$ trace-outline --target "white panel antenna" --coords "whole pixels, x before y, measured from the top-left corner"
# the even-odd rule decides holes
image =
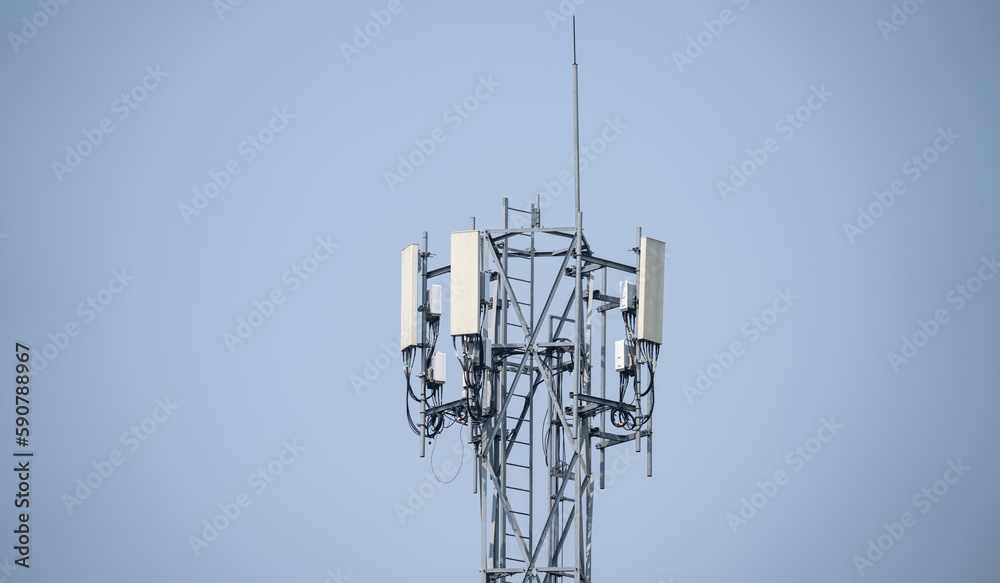
[[[665,251],[665,246],[664,242],[648,237],[642,237],[640,243],[640,261],[638,282],[638,300],[637,325],[636,335],[638,339],[648,341],[658,345],[662,343]]]
[[[402,349],[416,347],[419,343],[418,310],[418,271],[419,247],[415,242],[403,248],[402,253],[401,326],[401,340],[400,344]]]
[[[482,296],[481,283],[481,259],[480,236],[479,231],[463,231],[451,233],[451,294],[450,307],[452,336],[480,334],[480,300]]]

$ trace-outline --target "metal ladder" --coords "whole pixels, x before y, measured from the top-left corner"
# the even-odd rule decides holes
[[[501,445],[506,461],[506,474],[500,477],[524,546],[530,551],[533,547],[532,507],[533,503],[533,440],[534,428],[531,389],[538,375],[533,369],[533,363],[529,358],[515,387],[506,389],[514,393],[502,422]],[[500,294],[501,301],[516,301],[530,326],[534,325],[533,293],[534,257],[532,253],[521,253],[534,248],[534,236],[531,232],[512,235],[503,241],[502,256],[515,298],[509,298],[505,292]],[[514,568],[525,567],[525,562],[520,552],[515,529],[503,519],[504,535],[500,555],[504,560],[503,566]],[[501,325],[501,343],[525,343],[527,339],[519,321],[503,321]],[[528,211],[511,208],[504,201],[504,228],[509,228],[512,213],[527,215],[531,227],[538,226],[538,212],[534,205]],[[510,359],[501,372],[501,385],[506,388],[515,377],[520,359],[515,357]]]

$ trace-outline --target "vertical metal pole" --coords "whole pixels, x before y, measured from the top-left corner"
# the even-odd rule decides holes
[[[487,473],[485,465],[490,463],[489,444],[480,441],[477,451],[481,509],[481,548],[482,560],[481,583],[487,583],[489,579],[485,570],[491,565],[489,550],[493,547],[489,544],[489,532],[493,523],[488,519],[490,493],[487,484]],[[470,217],[470,230],[476,230],[475,217]],[[469,422],[471,434],[472,422],[470,418]]]
[[[501,566],[502,555],[501,550],[505,537],[505,532],[502,528],[503,513],[500,508],[499,500],[503,490],[496,490],[494,485],[490,487],[492,504],[490,533],[490,566],[494,568]],[[501,470],[498,464],[502,463],[502,453],[500,445],[500,435],[494,438],[492,443],[483,445],[485,451],[489,451],[488,455],[484,452],[484,460],[491,465],[494,472],[498,474]],[[485,268],[485,249],[479,260]],[[475,231],[475,217],[472,217],[470,223],[471,229]],[[496,419],[493,423],[501,423],[501,419]],[[484,470],[484,481],[487,474]]]
[[[647,478],[652,476],[652,422],[651,416],[647,424]]]
[[[572,20],[573,32],[573,93],[574,109],[573,113],[574,117],[574,160],[575,182],[575,214],[579,220],[580,210],[580,171],[579,156],[580,152],[579,143],[578,79],[578,66],[576,60],[576,44],[575,15]],[[581,229],[580,223],[578,219],[577,226],[577,250],[580,246],[579,236]],[[580,282],[579,271],[578,271],[577,281]]]
[[[606,332],[607,314],[607,310],[601,310],[601,331],[600,382],[600,395],[602,399],[606,397],[606,346],[607,336]],[[606,448],[601,448],[599,452],[600,468],[600,489],[604,490],[605,486]],[[608,295],[607,284],[607,267],[601,269],[602,276],[601,289],[603,294]],[[602,434],[605,432],[605,414],[600,415],[600,430]]]
[[[425,414],[427,394],[426,396],[427,374],[426,366],[427,360],[427,328],[428,310],[421,310],[421,338],[420,342],[421,366],[422,375],[421,380],[420,423],[420,439],[419,454],[421,458],[425,457],[426,427],[426,418]],[[421,273],[421,294],[420,299],[422,307],[426,302],[427,294],[427,264],[428,242],[428,234],[425,230],[422,237],[423,250],[418,260],[418,269]]]
[[[584,507],[586,511],[584,542],[583,580],[587,583],[591,582],[591,554],[593,519],[593,499],[594,487],[592,474],[584,492],[585,502]],[[588,295],[586,315],[586,360],[585,393],[589,395],[592,391],[592,356],[593,352],[592,331],[592,325],[594,285],[594,277],[591,273],[588,277]],[[586,468],[592,468],[592,457],[590,428],[591,422],[589,417],[584,419],[581,429],[583,433]]]
[[[497,496],[505,496],[507,492],[507,415],[506,412],[500,420],[501,425],[500,438],[500,453],[498,478],[500,483],[500,491]],[[507,304],[508,298],[506,288],[500,285],[497,296],[498,305],[493,308],[500,311],[499,325],[500,329],[497,338],[505,345],[507,341]],[[500,512],[498,529],[500,534],[499,567],[506,567],[507,517],[505,513]],[[507,373],[505,365],[500,374],[500,387],[493,389],[498,404],[507,397]],[[503,264],[497,268],[502,269],[504,274],[508,274],[509,263],[508,261],[509,237],[504,239],[504,243],[501,260]],[[508,229],[508,198],[504,197],[503,203],[502,229]],[[507,581],[505,576],[502,580]]]
[[[529,422],[529,469],[528,484],[529,526],[528,530],[529,548],[533,548],[534,543],[533,532],[533,503],[535,494],[533,487],[534,470],[533,466],[534,458],[533,454],[534,448],[534,425],[533,421],[535,416],[534,386],[535,376],[534,372],[528,374],[530,402],[528,406]],[[535,263],[535,234],[533,230],[529,235],[530,244],[529,249],[529,299],[530,303],[529,310],[529,320],[533,333],[536,325],[535,316],[535,295],[534,291]],[[530,227],[534,228],[538,227],[535,216],[536,206],[531,204]],[[534,370],[535,363],[533,353],[528,360],[529,371]],[[539,200],[541,195],[536,195]],[[529,338],[525,338],[526,343]]]
[[[484,460],[487,458],[487,450],[484,446],[480,448],[477,448],[477,456],[481,452]],[[473,430],[472,428],[473,424],[470,419],[468,424],[469,430],[469,441],[472,442]],[[476,230],[475,222],[476,224],[475,217],[470,217],[470,230]],[[478,480],[478,476],[474,476],[474,494],[476,490],[476,484]],[[477,473],[483,469],[477,463]],[[486,496],[487,493],[484,490],[482,496]],[[483,477],[485,480],[485,475]]]
[[[488,540],[488,559],[487,563],[490,568],[498,568],[497,555],[497,524],[499,509],[498,496],[493,483],[488,478],[489,474],[485,466],[487,463],[496,473],[496,460],[500,458],[496,448],[496,438],[490,442],[483,442],[484,453],[483,457],[484,463],[482,481],[484,492],[487,497],[487,507],[489,514],[488,526],[486,533]],[[498,423],[495,418],[490,424]]]
[[[480,448],[477,448],[477,460],[480,453],[482,454],[484,464],[487,457],[487,450],[484,446]],[[472,443],[473,429],[473,424],[470,417],[468,422],[469,442]],[[475,217],[470,217],[470,230],[475,230]],[[478,475],[474,477],[474,494],[476,490],[476,485],[479,479]],[[477,474],[482,471],[482,467],[477,463]],[[487,493],[484,489],[482,496],[486,497]],[[484,520],[483,527],[485,529],[485,522]],[[485,498],[483,504],[486,505]],[[484,529],[484,537],[485,535],[485,530]],[[485,475],[483,477],[485,481]]]
[[[641,227],[637,227],[636,238],[636,281],[637,287],[639,282],[639,269],[641,265],[641,235],[642,231]],[[641,376],[642,367],[637,365],[636,368],[635,382],[634,386],[637,391],[637,403],[642,399],[638,396],[642,390],[642,383]],[[641,427],[637,427],[634,435],[635,445],[635,450],[637,453],[641,451],[641,442],[640,438],[641,432]],[[636,346],[636,352],[638,355],[638,346]]]
[[[481,583],[487,583],[488,579],[486,570],[489,566],[488,545],[488,531],[489,527],[488,512],[488,492],[486,480],[486,472],[483,466],[488,462],[485,445],[480,442],[476,449],[479,481],[480,495],[481,525]]]
[[[479,467],[478,463],[474,465],[475,470],[472,472],[473,476],[473,489],[472,493],[476,494],[478,491],[478,475]],[[473,441],[473,423],[470,421],[468,424],[468,444],[472,445]],[[464,457],[464,449],[463,451],[463,459]],[[477,458],[478,456],[478,449],[477,451]]]
[[[484,464],[488,457],[486,447],[481,445],[482,446],[477,448],[477,460],[481,453],[483,462]],[[474,493],[476,489],[476,484],[479,479],[478,474],[484,469],[477,463],[477,476],[474,476]],[[468,424],[469,430],[469,441],[472,442],[473,430],[473,424],[470,418]],[[470,230],[476,230],[476,221],[474,216],[470,218]],[[483,535],[485,538],[485,514],[483,525],[484,531]],[[487,492],[483,489],[482,494],[483,497],[487,496]],[[485,474],[482,476],[485,481]],[[483,503],[485,506],[485,497]]]
[[[561,438],[557,424],[553,421],[558,403],[550,395],[546,395],[546,400],[549,405],[546,409],[546,415],[543,420],[544,430],[548,435],[548,452],[546,468],[546,479],[548,487],[547,510],[551,511],[554,507],[554,521],[556,525],[561,524],[559,508],[560,503],[556,498],[559,484],[557,475],[553,470],[558,467],[557,457]],[[558,528],[553,528],[549,531],[548,550],[548,566],[552,567],[557,565],[556,547],[558,540]],[[560,370],[554,377],[557,394],[561,391],[561,382],[562,374]],[[551,317],[549,315],[547,341],[551,342],[554,340]],[[545,579],[546,583],[552,580],[551,574],[546,574]],[[540,194],[537,199],[540,204]],[[539,207],[539,224],[540,222],[540,211]]]
[[[579,394],[583,387],[581,352],[584,326],[583,317],[582,276],[582,220],[580,190],[580,164],[578,88],[578,66],[576,60],[575,15],[573,21],[573,54],[574,144],[575,205],[576,240],[575,245],[575,294],[576,311],[575,320],[576,336],[574,344],[574,422],[576,435],[569,438],[576,438],[578,451],[583,447],[583,430],[584,424],[579,414],[580,408]],[[582,466],[578,462],[576,469],[574,489],[575,493],[574,501],[575,541],[575,561],[574,582],[579,583],[583,582],[582,571],[584,567],[583,512],[581,484],[583,479]]]
[[[562,405],[563,375],[561,371],[554,379],[556,386],[556,400],[552,401],[551,411],[553,416],[547,422],[551,429],[551,436],[549,441],[551,452],[549,465],[557,471],[550,472],[551,492],[551,503],[557,508],[554,514],[555,524],[562,525],[562,501],[559,495],[560,488],[561,470],[560,455],[562,446],[563,432],[562,426],[557,422],[556,412]],[[559,566],[561,555],[559,544],[560,538],[559,528],[551,528],[550,548],[551,558],[550,566]],[[562,366],[562,353],[560,352],[556,361],[557,366]],[[550,332],[550,342],[552,336]]]
[[[647,430],[647,477],[652,477],[652,432],[653,434],[652,419],[650,415]],[[650,396],[651,400],[655,399],[655,397],[651,391]],[[661,305],[658,309],[662,309]],[[641,227],[640,232],[641,234]]]

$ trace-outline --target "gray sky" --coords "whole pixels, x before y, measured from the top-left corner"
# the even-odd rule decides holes
[[[996,581],[998,574],[997,364],[1000,280],[997,188],[1000,6],[981,2],[609,2],[262,2],[82,3],[11,1],[0,7],[3,154],[0,160],[0,333],[9,355],[3,416],[10,453],[30,451],[30,569],[15,567],[18,473],[4,474],[0,581],[176,581],[470,581],[479,575],[479,515],[468,458],[454,482],[438,485],[403,416],[403,375],[398,351],[399,251],[427,230],[435,266],[447,263],[449,232],[499,226],[503,196],[520,208],[541,193],[545,226],[572,225],[572,186],[558,183],[572,159],[571,11],[577,15],[581,137],[587,149],[582,184],[586,237],[602,256],[630,263],[636,227],[667,244],[664,338],[658,368],[653,478],[623,450],[611,485],[598,497],[594,525],[594,581]],[[30,346],[30,446],[14,443],[17,342]],[[462,459],[455,429],[440,437],[433,469],[441,476]]]

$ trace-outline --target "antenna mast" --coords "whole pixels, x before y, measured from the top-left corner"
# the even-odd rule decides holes
[[[574,363],[583,363],[584,330],[583,321],[584,309],[582,275],[582,247],[583,233],[580,188],[580,151],[579,128],[578,73],[576,53],[575,14],[572,19],[573,37],[573,71],[574,131],[575,215],[575,291],[574,295],[575,311],[575,322]],[[589,573],[589,558],[590,534],[589,530],[584,541],[583,510],[574,513],[576,522],[576,543],[578,564],[586,564]],[[590,390],[585,390],[582,366],[574,366],[574,411],[580,411],[580,395]],[[584,452],[584,427],[582,423],[576,423],[576,451]],[[592,485],[588,479],[587,494],[587,515],[589,520],[593,494]],[[575,492],[574,508],[582,509],[582,488],[576,487]],[[576,464],[575,484],[583,484],[583,464]],[[578,573],[575,579],[575,583],[587,580]],[[588,438],[586,451],[589,459],[590,451]],[[580,416],[575,416],[579,422]]]

